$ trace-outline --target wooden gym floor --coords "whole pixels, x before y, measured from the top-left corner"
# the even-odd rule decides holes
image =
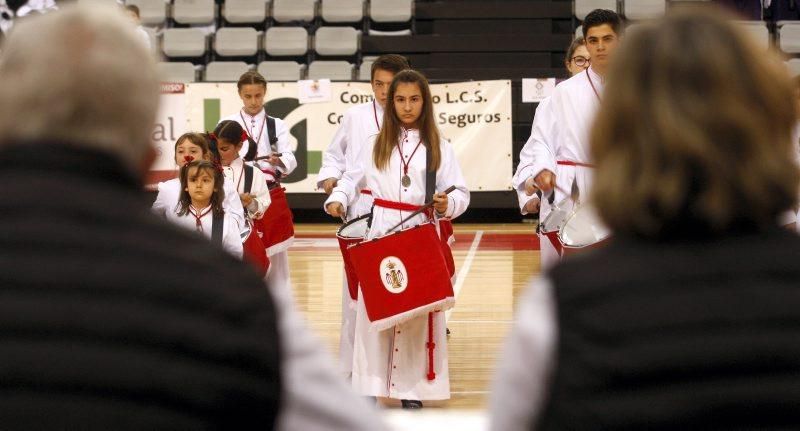
[[[532,277],[540,272],[539,244],[532,224],[499,224],[483,225],[454,223],[456,243],[452,247],[459,281],[455,284],[456,304],[449,317],[448,327],[451,331],[448,344],[452,399],[429,406],[459,409],[483,409],[487,407],[491,381],[503,342],[513,321],[513,312],[517,299]],[[327,344],[333,358],[338,358],[338,345],[341,313],[342,261],[335,235],[338,225],[305,224],[296,226],[296,242],[289,251],[290,272],[297,306],[307,318],[311,327]]]

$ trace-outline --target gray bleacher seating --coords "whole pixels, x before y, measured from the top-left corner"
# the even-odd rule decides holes
[[[314,61],[309,64],[308,71],[308,79],[329,79],[333,81],[350,81],[353,77],[353,64],[345,61]]]
[[[356,54],[359,48],[360,32],[352,27],[321,27],[317,29],[314,39],[314,46],[317,53],[324,56],[351,56]]]
[[[765,22],[763,21],[735,21],[739,27],[751,37],[753,41],[757,43],[761,47],[765,49],[769,48],[769,32]]]
[[[663,16],[666,10],[666,0],[625,0],[623,4],[623,15],[630,20],[639,20],[654,19]]]
[[[174,0],[172,16],[176,23],[183,24],[204,25],[211,24],[215,18],[215,7],[214,0]]]
[[[267,18],[270,3],[269,0],[226,0],[222,7],[222,14],[225,20],[234,24],[255,24],[264,22]]]
[[[126,4],[135,5],[139,8],[141,24],[147,26],[161,26],[165,23],[167,16],[167,4],[162,0],[128,0]]]
[[[183,83],[195,82],[196,76],[195,66],[189,62],[159,62],[157,65],[159,76],[162,82],[185,82]]]
[[[386,23],[409,22],[413,15],[413,0],[371,0],[369,6],[369,14],[372,21]]]
[[[313,21],[315,17],[315,12],[316,0],[273,0],[273,5],[272,16],[276,21],[281,23],[298,21],[309,22]]]
[[[257,68],[258,72],[269,81],[294,81],[302,79],[304,70],[304,66],[294,61],[262,61]]]
[[[791,76],[796,78],[796,77],[800,76],[800,58],[792,58],[787,61],[786,64],[789,70]]]
[[[362,21],[364,14],[364,0],[321,0],[320,13],[322,20],[328,23],[353,23]]]
[[[780,48],[784,53],[795,54],[800,53],[800,21],[795,22],[787,21],[782,21],[778,31]]]
[[[268,55],[273,56],[301,56],[306,54],[308,50],[308,34],[306,29],[302,27],[271,27],[265,32],[264,39],[264,48]]]
[[[212,61],[207,64],[203,81],[214,82],[238,81],[241,75],[251,69],[248,63],[236,61]]]
[[[574,5],[574,14],[579,21],[583,20],[590,11],[597,9],[607,9],[617,11],[617,0],[575,0]]]
[[[371,81],[371,68],[374,61],[377,57],[375,56],[364,56],[358,70],[358,74],[357,79],[361,81]]]
[[[214,44],[214,51],[221,56],[255,56],[259,50],[258,42],[259,34],[253,27],[225,27],[220,29],[215,33]]]
[[[205,34],[201,30],[194,28],[170,28],[164,30],[162,46],[163,53],[168,57],[199,57],[204,55],[207,50],[207,39]]]

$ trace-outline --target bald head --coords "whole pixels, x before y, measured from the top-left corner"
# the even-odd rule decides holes
[[[133,169],[140,170],[151,145],[150,135],[158,106],[158,81],[154,60],[140,42],[133,25],[120,8],[102,4],[71,4],[57,11],[23,20],[13,27],[0,52],[0,145],[25,143],[52,142],[97,149],[113,154]]]

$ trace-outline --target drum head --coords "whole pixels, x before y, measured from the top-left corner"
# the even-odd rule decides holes
[[[363,239],[367,233],[368,227],[369,213],[352,220],[346,223],[339,228],[337,232],[337,237],[344,239],[358,238]]]
[[[543,233],[554,232],[558,232],[571,213],[573,208],[573,203],[570,197],[567,197],[551,207],[551,210],[541,223],[541,227],[540,231]]]
[[[594,207],[589,204],[585,204],[578,207],[568,218],[559,232],[559,238],[563,245],[567,247],[586,247],[604,240],[610,236],[610,231],[601,221]]]

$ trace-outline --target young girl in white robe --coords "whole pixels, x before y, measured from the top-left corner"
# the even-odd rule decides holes
[[[264,226],[260,223],[271,201],[270,194],[265,176],[260,170],[245,162],[252,161],[256,153],[255,145],[250,145],[248,151],[243,160],[239,153],[244,143],[250,139],[239,123],[227,119],[218,124],[211,136],[211,140],[216,143],[225,180],[232,183],[244,209],[246,219],[250,227],[250,236],[246,239],[254,244],[247,243],[245,256],[262,270],[262,275],[266,274],[266,267],[268,260],[264,246],[259,236],[263,232]]]
[[[241,260],[243,251],[241,239],[237,225],[231,216],[225,213],[222,207],[224,192],[222,188],[223,178],[222,172],[210,162],[202,160],[195,160],[181,167],[180,176],[181,191],[178,206],[175,211],[167,211],[167,219],[175,224],[190,230],[200,233],[219,245],[230,254]]]
[[[382,128],[370,150],[362,151],[364,159],[345,174],[326,202],[326,211],[335,217],[341,217],[362,188],[370,189],[375,199],[370,230],[366,239],[382,236],[411,213],[410,207],[422,205],[433,199],[436,219],[457,217],[465,211],[469,203],[469,193],[451,145],[440,137],[435,121],[430,90],[426,78],[417,71],[407,70],[395,75],[389,90]],[[422,408],[422,400],[440,400],[450,398],[445,319],[444,312],[433,312],[433,340],[435,344],[434,369],[435,379],[428,379],[428,319],[426,315],[413,318],[384,331],[371,330],[361,290],[359,291],[352,379],[353,388],[362,395],[400,399],[404,408]],[[426,152],[431,152],[431,169],[435,171],[435,194],[426,197]],[[421,214],[402,224],[403,229],[428,221],[428,215]],[[450,186],[456,187],[449,195],[442,192]],[[408,207],[404,211],[397,207]]]
[[[218,160],[219,156],[216,151],[211,149],[208,139],[202,134],[190,132],[184,134],[177,139],[174,147],[176,168],[178,169],[187,163],[196,160],[202,160],[211,161]],[[181,191],[180,179],[177,177],[158,184],[158,194],[152,206],[153,212],[165,218],[169,212],[174,212],[179,204],[179,198]],[[243,210],[233,184],[230,180],[225,180],[223,186],[225,197],[222,209],[232,216],[240,232],[245,225]]]

